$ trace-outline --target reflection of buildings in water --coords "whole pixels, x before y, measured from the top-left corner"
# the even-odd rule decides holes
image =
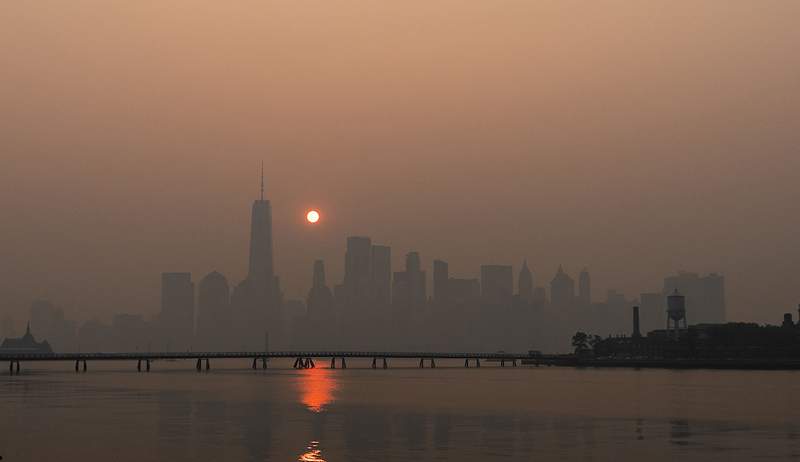
[[[326,409],[324,408],[333,401],[333,395],[337,385],[333,372],[328,369],[316,368],[304,369],[300,374],[297,384],[299,388],[301,402],[312,412],[319,413]]]
[[[306,452],[300,455],[298,460],[302,462],[326,462],[322,455],[321,449],[319,447],[319,441],[311,441],[307,447]]]
[[[690,428],[689,421],[686,419],[674,419],[670,421],[671,430],[670,433],[672,444],[681,445],[689,445],[689,440],[692,435]]]

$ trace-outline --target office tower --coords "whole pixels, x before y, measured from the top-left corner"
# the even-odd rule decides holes
[[[542,306],[547,303],[547,298],[546,289],[543,287],[536,287],[533,292],[533,301],[534,305]]]
[[[392,281],[391,258],[391,248],[383,245],[373,245],[371,253],[371,282],[375,303],[381,307],[388,307],[391,302],[391,287]]]
[[[314,264],[312,280],[312,286],[308,294],[306,305],[309,319],[314,320],[332,320],[335,314],[333,311],[333,295],[326,283],[326,279],[324,263],[322,260],[316,260]],[[330,324],[327,328],[331,328]]]
[[[662,293],[642,293],[640,296],[640,305],[641,327],[644,334],[654,330],[663,328],[663,320],[666,309],[666,299]]]
[[[347,295],[351,302],[364,299],[370,295],[370,290],[372,275],[371,269],[372,255],[372,246],[370,237],[351,236],[347,238],[347,248],[345,256],[345,265],[344,284]]]
[[[197,316],[196,343],[197,347],[211,351],[221,351],[232,347],[229,342],[233,327],[230,304],[230,291],[227,279],[218,272],[214,271],[205,276],[199,283],[197,298]]]
[[[590,276],[588,270],[584,268],[584,270],[580,273],[579,277],[578,290],[578,302],[581,307],[589,307],[591,304],[591,283]]]
[[[440,307],[447,303],[449,297],[448,296],[447,289],[449,277],[449,268],[447,262],[440,260],[434,260],[433,265],[433,298],[435,303]]]
[[[161,284],[161,311],[159,315],[161,338],[162,343],[167,351],[183,351],[191,349],[194,331],[194,285],[191,279],[191,273],[182,272],[178,273],[162,273]]]
[[[254,201],[251,210],[251,223],[250,246],[248,279],[254,283],[269,286],[273,283],[274,275],[271,202],[264,199],[264,187],[263,164],[262,167],[260,198]]]
[[[406,257],[406,272],[408,276],[410,298],[414,311],[423,311],[427,296],[426,285],[426,272],[421,270],[421,259],[418,252],[409,252]]]
[[[421,263],[419,254],[416,252],[409,252],[406,256],[406,270],[402,272],[395,272],[393,279],[392,303],[395,308],[396,315],[403,319],[418,318],[423,312],[426,300],[426,273],[421,270]]]
[[[686,309],[690,314],[693,323],[724,323],[726,315],[724,288],[724,276],[714,273],[702,276],[696,273],[686,272],[678,272],[677,275],[669,276],[664,279],[662,295],[666,296],[677,290],[685,297]]]
[[[527,260],[524,261],[518,277],[518,290],[520,299],[526,303],[531,303],[533,299],[534,282],[532,272],[528,269]]]
[[[481,265],[481,296],[483,304],[496,305],[509,305],[513,297],[513,271],[511,265]]]
[[[561,308],[568,308],[573,305],[575,297],[575,284],[573,279],[564,271],[562,266],[559,266],[557,273],[552,280],[550,285],[551,287],[551,303],[554,307]]]
[[[237,347],[254,350],[263,348],[265,335],[269,332],[271,339],[280,346],[284,339],[284,323],[282,309],[282,296],[279,279],[275,274],[273,263],[273,249],[271,203],[264,198],[264,178],[262,165],[260,197],[252,203],[249,263],[247,278],[239,283],[234,290],[231,302],[236,319],[235,324],[237,332]]]

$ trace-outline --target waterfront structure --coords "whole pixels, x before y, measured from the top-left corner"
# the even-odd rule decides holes
[[[667,297],[667,329],[672,329],[675,334],[675,336],[680,329],[687,329],[685,297],[679,293],[676,288],[673,293]]]
[[[724,289],[724,276],[716,273],[712,273],[702,276],[697,273],[680,271],[675,275],[669,276],[664,279],[662,294],[666,296],[677,290],[685,296],[686,308],[691,314],[693,323],[724,323],[726,319],[726,307]]]
[[[52,353],[53,351],[47,340],[37,342],[31,332],[30,323],[28,323],[25,334],[19,338],[5,338],[0,347],[0,354],[19,354],[42,353]]]

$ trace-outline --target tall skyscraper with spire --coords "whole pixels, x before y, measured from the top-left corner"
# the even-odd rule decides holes
[[[264,192],[265,188],[263,164],[262,162],[261,173],[260,194],[258,199],[253,202],[251,213],[249,263],[247,278],[236,287],[232,301],[237,317],[237,326],[239,330],[242,348],[255,349],[264,345],[264,338],[268,336],[273,342],[280,344],[284,339],[284,329],[282,311],[282,296],[278,278],[275,274],[274,267],[271,202],[265,198]]]
[[[272,214],[270,201],[264,199],[264,173],[262,162],[260,198],[253,202],[251,214],[251,223],[250,246],[248,279],[267,285],[271,285],[274,278],[272,229]]]

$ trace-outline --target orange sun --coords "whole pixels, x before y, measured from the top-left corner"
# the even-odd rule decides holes
[[[306,218],[307,222],[312,224],[317,223],[320,219],[320,213],[316,210],[311,210],[307,212]]]

